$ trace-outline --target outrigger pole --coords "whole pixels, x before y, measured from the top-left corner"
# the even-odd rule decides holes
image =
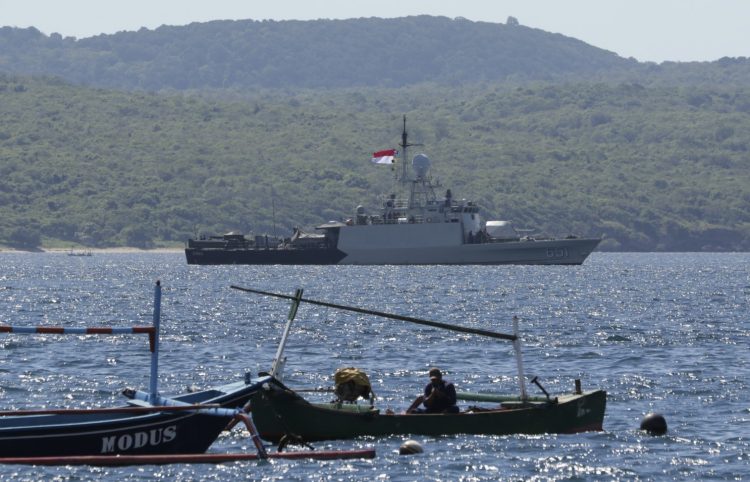
[[[337,304],[303,298],[300,296],[297,301],[321,306],[388,318],[428,326],[466,333],[513,341],[518,339],[517,334],[507,334],[480,329],[449,324],[400,315]],[[237,290],[252,293],[292,300],[298,299],[293,296],[240,287],[232,284],[230,287]]]
[[[0,458],[0,464],[27,465],[42,465],[46,466],[65,465],[116,466],[145,465],[160,465],[178,463],[204,463],[217,464],[230,462],[264,460],[269,459],[287,459],[298,460],[303,459],[326,460],[357,459],[373,459],[376,455],[375,449],[358,449],[360,450],[337,451],[303,451],[276,453],[271,453],[266,455],[238,453],[222,454],[213,453],[195,454],[136,455],[120,455],[108,456],[104,455],[84,456]]]

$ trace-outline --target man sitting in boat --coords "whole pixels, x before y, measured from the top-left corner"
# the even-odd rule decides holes
[[[420,413],[458,413],[456,391],[453,384],[442,379],[442,373],[438,368],[434,367],[429,370],[430,382],[426,386],[424,390],[424,395],[418,397],[407,410],[407,413],[413,414]],[[424,408],[419,408],[420,403],[424,405]]]

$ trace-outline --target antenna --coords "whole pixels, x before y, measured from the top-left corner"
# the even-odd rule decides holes
[[[401,182],[404,183],[406,182],[406,166],[408,157],[407,156],[407,149],[410,145],[407,140],[408,136],[406,128],[406,117],[407,116],[403,115],[403,122],[402,141],[400,145],[403,153],[402,158],[402,171]]]
[[[276,223],[275,202],[275,192],[272,185],[271,190],[272,211],[273,229],[273,233],[275,239],[277,237],[276,232]]]
[[[407,182],[406,174],[407,176],[407,166],[406,168],[408,158],[407,153],[407,148],[411,146],[420,146],[424,144],[409,144],[407,140],[408,136],[406,128],[406,115],[403,115],[403,124],[402,141],[400,145],[402,149],[403,154],[401,182],[404,184]]]

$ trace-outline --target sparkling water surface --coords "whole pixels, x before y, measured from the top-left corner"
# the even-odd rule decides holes
[[[519,316],[527,378],[537,375],[548,392],[571,392],[575,378],[581,378],[584,389],[603,388],[609,393],[603,432],[569,435],[412,437],[424,445],[424,455],[398,456],[398,448],[407,436],[314,443],[317,449],[376,448],[375,460],[242,462],[217,465],[179,465],[114,468],[0,466],[0,479],[7,480],[255,480],[603,480],[673,480],[696,479],[739,480],[750,478],[750,309],[750,254],[595,254],[578,267],[478,266],[215,266],[186,266],[183,254],[95,254],[91,258],[61,255],[0,253],[0,323],[17,325],[122,326],[151,323],[154,281],[160,279],[163,286],[160,392],[170,394],[239,380],[248,372],[268,371],[290,306],[288,302],[229,289],[231,284],[289,294],[304,287],[305,297],[509,333],[513,315]],[[404,410],[425,384],[427,368],[439,365],[460,390],[517,392],[515,361],[510,343],[304,304],[300,309],[287,348],[286,383],[295,388],[329,388],[336,368],[355,365],[369,373],[381,409]],[[146,336],[114,337],[1,334],[0,391],[2,409],[115,406],[123,404],[123,387],[148,388],[149,354]],[[218,453],[254,451],[246,432],[237,429],[221,436],[209,451]],[[642,416],[653,411],[664,414],[670,429],[665,437],[651,437],[637,430]],[[316,395],[330,401],[331,393]]]

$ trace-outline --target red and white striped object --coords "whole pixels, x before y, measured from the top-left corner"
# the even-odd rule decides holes
[[[0,333],[35,334],[54,334],[105,335],[142,334],[148,334],[152,352],[154,349],[155,327],[151,326],[115,327],[70,327],[48,326],[22,326],[0,325]]]

